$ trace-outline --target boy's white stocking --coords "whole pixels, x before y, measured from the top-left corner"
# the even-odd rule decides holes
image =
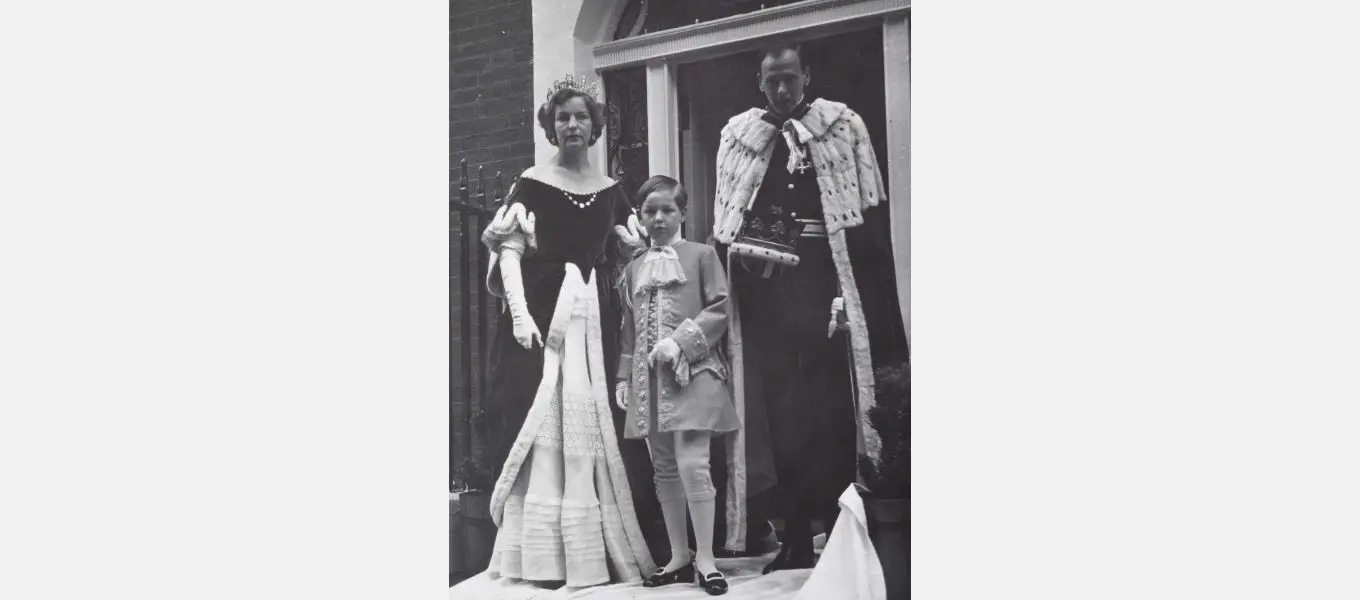
[[[696,545],[696,552],[695,559],[696,567],[701,573],[710,574],[717,570],[713,553],[712,540],[714,531],[715,507],[715,500],[710,498],[705,500],[692,500],[688,501],[690,516],[693,521]]]
[[[656,482],[658,497],[671,549],[671,559],[665,568],[665,572],[672,572],[689,564],[691,557],[688,545],[688,527],[686,511],[686,497],[683,484],[679,479]]]

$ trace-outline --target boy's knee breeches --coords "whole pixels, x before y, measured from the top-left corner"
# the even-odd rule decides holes
[[[650,436],[649,442],[653,458],[654,478],[660,498],[663,502],[667,500],[668,490],[680,489],[689,501],[713,500],[717,495],[711,479],[709,457],[709,437],[707,432],[663,432]]]

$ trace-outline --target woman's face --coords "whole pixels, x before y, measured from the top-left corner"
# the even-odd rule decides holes
[[[584,98],[580,96],[573,96],[555,108],[554,128],[559,147],[565,149],[578,149],[588,147],[593,127],[589,110]]]

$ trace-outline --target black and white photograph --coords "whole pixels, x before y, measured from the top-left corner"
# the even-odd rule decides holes
[[[0,3],[0,600],[276,600],[1001,600],[1359,599],[1360,307],[1360,140],[1359,8],[1329,1],[1190,0],[1105,3],[1077,0],[394,0],[388,2],[76,0]]]
[[[453,1],[450,39],[451,559],[452,598],[700,598],[908,598],[910,364],[908,354],[910,163],[910,2],[893,0],[776,2],[643,0],[479,2]]]

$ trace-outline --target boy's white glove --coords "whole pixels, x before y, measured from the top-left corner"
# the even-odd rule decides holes
[[[628,407],[628,382],[620,382],[616,384],[616,391],[615,395],[616,405],[621,409],[626,411]]]
[[[671,338],[667,337],[656,344],[648,357],[648,361],[657,363],[658,365],[678,362],[681,352],[677,343]]]

